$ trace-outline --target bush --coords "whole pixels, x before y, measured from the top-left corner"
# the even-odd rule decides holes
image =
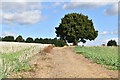
[[[110,40],[109,42],[108,40],[107,46],[117,46],[117,42],[114,40]]]
[[[54,45],[58,47],[62,47],[66,45],[66,43],[62,40],[59,40],[55,41]]]

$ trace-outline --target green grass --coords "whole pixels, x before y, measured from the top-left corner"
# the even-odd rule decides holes
[[[104,66],[108,69],[116,70],[120,70],[120,62],[118,60],[118,47],[75,47],[74,50],[76,53],[84,55],[84,57],[94,60],[92,61],[99,64],[106,65]]]

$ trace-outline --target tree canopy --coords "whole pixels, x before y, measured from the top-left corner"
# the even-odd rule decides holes
[[[14,40],[17,42],[24,42],[24,40],[22,36],[20,35]]]
[[[2,41],[7,41],[14,42],[14,36],[4,36],[6,37],[2,38]]]
[[[114,40],[110,40],[109,42],[108,40],[107,46],[117,46],[117,42]]]
[[[33,43],[33,38],[29,37],[26,39],[27,44],[28,43]]]
[[[60,37],[61,40],[64,40],[68,42],[69,43],[74,43],[72,44],[77,45],[78,42],[82,42],[84,43],[87,41],[85,40],[90,40],[90,41],[95,39],[98,35],[98,31],[95,30],[92,20],[88,19],[88,16],[82,15],[84,14],[74,13],[70,13],[72,14],[67,14],[61,19],[61,23],[58,25],[60,26],[55,28],[56,30],[57,37]]]

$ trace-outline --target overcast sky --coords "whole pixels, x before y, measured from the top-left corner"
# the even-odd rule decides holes
[[[41,38],[39,37],[46,38],[52,38],[56,37],[55,30],[55,26],[56,28],[59,24],[62,17],[63,18],[65,14],[76,12],[74,13],[81,13],[88,16],[90,20],[91,19],[92,19],[95,27],[95,29],[99,31],[99,34],[95,41],[89,41],[85,44],[88,45],[97,45],[106,44],[107,41],[111,39],[118,41],[118,22],[120,23],[118,20],[118,0],[111,0],[113,1],[105,0],[107,1],[101,0],[97,0],[96,2],[93,0],[84,0],[84,3],[83,0],[68,0],[64,1],[62,0],[61,2],[56,0],[53,2],[49,0],[44,1],[44,2],[40,0],[35,2],[35,0],[34,1],[34,3],[33,0],[4,0],[4,2],[1,2],[0,5],[0,16],[1,32],[0,30],[1,36],[6,36],[11,35],[17,37],[15,36],[21,35],[25,38],[30,37],[37,38],[35,37]]]

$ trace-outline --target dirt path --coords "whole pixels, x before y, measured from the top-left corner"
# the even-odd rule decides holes
[[[106,69],[100,65],[96,64],[97,63],[92,63],[91,61],[86,58],[85,59],[82,55],[74,53],[71,49],[70,51],[70,48],[60,48],[57,47],[53,48],[51,52],[46,54],[42,53],[44,54],[38,54],[34,57],[30,63],[36,66],[35,68],[30,71],[24,72],[21,73],[17,75],[17,77],[30,78],[117,78],[118,76],[118,75],[117,71],[109,70]]]

